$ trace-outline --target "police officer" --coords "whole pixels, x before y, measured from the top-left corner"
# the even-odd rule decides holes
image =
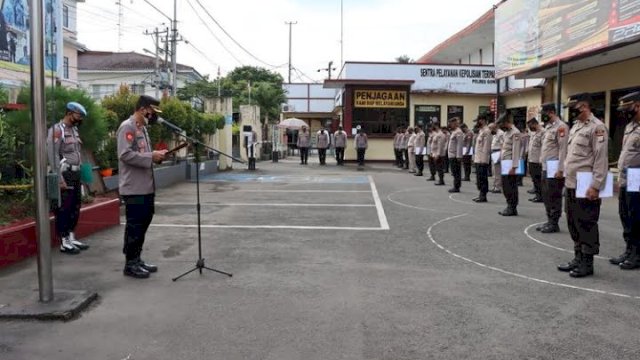
[[[337,131],[334,134],[334,141],[336,156],[337,166],[344,166],[344,151],[346,146],[347,140],[347,133],[343,130],[342,126],[339,126]]]
[[[435,182],[434,185],[441,186],[445,186],[444,177],[445,155],[447,151],[447,138],[439,125],[433,125],[432,131],[434,138],[432,142],[431,152],[433,157],[438,177],[438,181]]]
[[[416,131],[415,148],[418,153],[416,155],[416,161],[417,171],[413,176],[423,176],[424,164],[424,157],[423,150],[425,147],[425,134],[423,130],[422,125],[416,125]]]
[[[126,213],[126,221],[123,251],[126,257],[126,263],[123,271],[124,275],[136,278],[148,278],[150,272],[157,272],[157,266],[145,263],[141,258],[146,232],[152,220],[154,213],[155,185],[153,170],[153,164],[161,162],[165,157],[167,150],[152,151],[146,125],[156,120],[159,109],[159,101],[150,96],[142,95],[138,100],[135,107],[135,112],[126,120],[122,122],[117,132],[117,147],[119,162],[119,192],[125,205]]]
[[[479,196],[473,199],[474,202],[480,203],[487,202],[487,195],[489,188],[488,182],[489,168],[491,165],[491,151],[492,135],[487,123],[487,117],[484,115],[480,115],[476,121],[479,129],[475,145],[474,162],[476,166],[476,182],[479,192]]]
[[[405,170],[409,168],[408,146],[408,143],[410,135],[408,131],[408,129],[403,129],[403,134],[400,148],[402,152],[402,165],[404,165],[400,168],[406,169]]]
[[[460,127],[464,134],[463,147],[464,154],[463,152],[462,163],[464,174],[463,181],[470,181],[471,170],[472,162],[472,151],[474,139],[474,133],[469,129],[467,125],[463,123]]]
[[[517,207],[519,198],[516,171],[519,166],[521,155],[520,131],[514,126],[512,114],[506,113],[498,120],[498,124],[504,132],[500,161],[502,163],[506,160],[512,160],[512,165],[506,174],[501,175],[502,179],[503,193],[506,199],[508,207],[498,213],[503,216],[518,216]],[[497,175],[502,174],[500,171]]]
[[[542,197],[541,183],[542,179],[542,165],[540,161],[542,143],[542,139],[545,134],[536,118],[532,118],[528,122],[529,131],[531,132],[528,148],[528,154],[529,172],[533,183],[535,196],[528,200],[535,203],[543,202]]]
[[[491,149],[492,155],[496,153],[500,153],[502,146],[504,138],[504,132],[500,129],[496,123],[492,123],[489,125],[492,135],[492,140]],[[491,192],[494,193],[502,193],[502,187],[501,166],[499,162],[499,155],[497,163],[492,160],[493,168],[493,179],[494,177],[493,186]]]
[[[396,130],[393,141],[394,152],[395,162],[395,166],[401,168],[402,166],[402,157],[401,144],[403,135],[402,128],[398,127]]]
[[[326,152],[330,141],[329,137],[329,133],[324,129],[320,129],[316,135],[316,146],[318,150],[319,161],[320,165],[326,165]]]
[[[297,146],[299,150],[301,159],[300,165],[307,165],[308,159],[308,153],[311,140],[311,136],[309,131],[307,131],[307,127],[303,125],[301,128],[301,131],[299,131],[297,141]]]
[[[564,166],[565,172],[565,194],[567,221],[570,234],[574,244],[575,257],[567,263],[558,266],[559,271],[569,271],[570,277],[583,277],[593,275],[593,256],[599,253],[599,236],[598,225],[601,203],[599,192],[604,188],[608,169],[608,135],[604,124],[591,113],[592,98],[588,92],[570,96],[567,106],[576,109],[578,114],[569,135],[567,155]],[[593,176],[586,194],[586,198],[576,198],[577,172],[591,172]]]
[[[87,115],[86,109],[80,104],[76,102],[68,102],[66,106],[65,114],[62,120],[51,127],[48,132],[47,142],[49,163],[51,171],[59,176],[60,201],[54,207],[56,229],[61,241],[60,251],[66,254],[78,254],[81,250],[85,250],[90,247],[75,238],[74,230],[77,225],[80,213],[81,201],[81,183],[80,179],[81,149],[82,142],[77,127]]]
[[[427,146],[427,159],[430,173],[430,177],[425,180],[429,181],[435,181],[436,170],[436,166],[435,161],[433,155],[433,142],[436,133],[434,129],[435,128],[432,124],[428,129],[426,148]]]
[[[407,130],[409,137],[408,136],[407,148],[408,164],[409,162],[408,169],[408,173],[416,173],[416,162],[415,145],[416,135],[413,128],[409,127]]]
[[[543,137],[541,150],[542,180],[542,195],[545,207],[547,219],[546,223],[540,226],[536,227],[536,230],[546,233],[554,233],[559,231],[558,222],[562,213],[562,193],[564,186],[564,165],[567,153],[568,140],[569,134],[569,127],[556,113],[556,108],[554,103],[547,103],[542,105],[542,120],[546,123]],[[558,161],[558,166],[554,174],[548,174],[548,161]]]
[[[365,156],[366,151],[368,147],[368,138],[366,133],[361,129],[360,124],[357,127],[357,133],[354,139],[354,143],[357,153],[357,160],[359,166],[364,166]]]
[[[456,117],[449,119],[449,125],[452,131],[449,140],[447,152],[453,179],[453,188],[449,189],[449,193],[456,193],[460,192],[462,176],[462,161],[464,141],[464,134],[460,127],[460,119]]]
[[[618,161],[619,177],[619,214],[623,228],[623,235],[626,245],[625,251],[620,257],[609,259],[612,264],[619,264],[620,268],[626,270],[640,268],[640,188],[631,189],[628,185],[627,178],[629,168],[637,172],[640,167],[640,92],[634,92],[621,97],[618,110],[623,111],[629,122],[625,128],[620,156]]]

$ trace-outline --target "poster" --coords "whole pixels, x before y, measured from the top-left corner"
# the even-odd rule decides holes
[[[4,76],[8,71],[21,72],[28,72],[30,64],[30,13],[29,0],[0,0],[0,73],[4,79],[12,79],[12,76]],[[57,71],[62,62],[62,54],[59,50],[63,50],[62,25],[62,20],[61,16],[62,10],[61,0],[42,0],[43,4],[45,36],[44,42],[45,56],[44,66],[46,71]]]
[[[501,78],[534,68],[554,63],[560,60],[591,51],[601,49],[624,42],[638,39],[640,35],[640,0],[511,0],[502,4],[497,8],[495,19],[496,77]]]

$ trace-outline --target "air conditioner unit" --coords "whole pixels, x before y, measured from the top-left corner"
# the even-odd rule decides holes
[[[294,106],[290,104],[282,104],[282,112],[290,112],[294,111]]]

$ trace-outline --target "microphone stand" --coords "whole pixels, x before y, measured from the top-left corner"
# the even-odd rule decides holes
[[[191,269],[172,279],[174,282],[183,277],[197,270],[202,274],[204,269],[232,277],[233,274],[213,268],[207,267],[205,264],[205,260],[202,256],[201,218],[200,188],[199,171],[200,173],[199,164],[199,147],[201,144],[205,148],[216,152],[239,162],[244,163],[243,161],[220,151],[203,144],[198,140],[180,132],[174,131],[174,132],[195,146],[195,155],[194,162],[196,165],[196,170],[197,208],[197,218],[198,240],[198,258],[194,267]]]

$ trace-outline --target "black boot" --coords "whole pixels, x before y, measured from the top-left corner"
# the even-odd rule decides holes
[[[556,233],[560,231],[559,226],[556,224],[550,224],[552,223],[548,224],[543,228],[539,231],[542,233]]]
[[[593,267],[593,263],[594,255],[592,254],[583,254],[576,268],[570,271],[569,275],[575,278],[579,278],[593,275],[594,271]]]
[[[433,176],[430,176],[430,177],[425,180],[427,181],[435,181],[435,176],[431,175]]]
[[[434,185],[440,186],[444,186],[445,184],[443,180],[438,180],[440,181],[435,182]]]
[[[630,257],[631,253],[631,247],[627,244],[625,251],[625,252],[617,257],[611,258],[609,260],[610,263],[614,265],[619,265],[625,262],[626,259]]]
[[[536,227],[535,229],[536,231],[540,231],[546,227],[551,223],[548,222],[543,224],[542,224]]]
[[[479,203],[483,203],[487,202],[487,199],[486,194],[480,194],[477,198],[473,199],[474,202]]]
[[[620,264],[620,268],[625,270],[629,270],[633,269],[640,268],[640,248],[635,246],[631,248],[630,256],[626,258],[624,262]]]
[[[138,261],[138,265],[143,269],[149,272],[150,273],[154,273],[158,271],[158,266],[144,262],[141,258],[138,258],[137,261]]]
[[[451,193],[459,193],[460,191],[460,189],[454,187],[454,188],[449,189],[448,192]]]
[[[499,215],[506,216],[517,216],[518,214],[516,209],[514,208],[508,207],[504,210],[499,212],[498,211]]]
[[[148,278],[149,276],[149,272],[141,267],[140,266],[137,259],[135,260],[128,260],[124,268],[123,273],[125,276],[129,276],[135,278]]]
[[[419,171],[420,172],[415,173],[414,176],[423,176],[423,173]]]
[[[582,256],[582,255],[581,251],[575,249],[574,254],[574,259],[573,259],[567,263],[563,264],[557,266],[557,270],[565,272],[569,272],[575,269],[578,265]]]

